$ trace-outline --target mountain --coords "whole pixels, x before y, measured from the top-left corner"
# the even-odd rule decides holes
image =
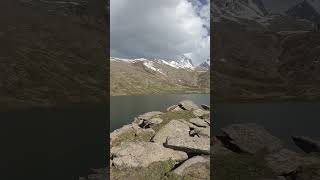
[[[200,64],[196,67],[196,70],[201,71],[206,71],[210,70],[210,59],[207,59],[207,60]]]
[[[168,62],[168,65],[173,66],[171,67],[186,69],[190,69],[194,70],[195,68],[193,64],[192,59],[188,57],[185,55],[180,55],[178,56],[177,56],[169,60],[164,60],[164,62]]]
[[[105,12],[103,8],[97,8],[104,6],[104,3],[97,0],[90,1],[78,0],[72,1],[77,3],[58,3],[61,1],[13,0],[3,0],[0,8],[2,15],[0,18],[1,33],[0,31],[1,46],[0,59],[0,104],[6,107],[31,104],[34,105],[61,105],[73,103],[94,103],[103,102],[105,98],[105,90],[107,87],[105,77],[107,76],[106,69],[105,54],[106,44],[105,42],[107,31],[104,25],[105,21]]]
[[[313,22],[320,23],[320,1],[318,0],[304,0],[304,1],[296,5],[289,9],[286,13],[287,15],[292,16],[298,18],[305,19]]]
[[[262,1],[260,0],[216,0],[215,2],[214,0],[212,11],[214,21],[218,21],[222,18],[236,21],[247,20],[254,20],[263,18],[268,15],[268,12],[264,6]]]
[[[320,79],[320,67],[318,61],[320,56],[319,46],[320,38],[319,33],[312,31],[312,23],[298,18],[286,15],[277,15],[256,13],[256,19],[251,16],[243,16],[243,13],[235,13],[221,16],[219,20],[213,21],[213,42],[214,46],[211,46],[213,52],[213,76],[210,78],[214,86],[212,88],[216,100],[240,100],[273,99],[277,100],[286,99],[320,99]],[[234,1],[239,7],[240,12],[249,8],[243,8],[247,1]],[[221,1],[215,1],[214,7],[221,8],[220,12],[226,11],[226,7],[220,5]]]
[[[143,58],[137,59],[126,59],[111,57],[110,62],[111,96],[122,95],[163,94],[173,94],[204,93],[209,93],[209,73],[197,71],[188,67],[191,63],[188,59],[184,58],[179,65],[174,59],[170,61],[161,59],[147,59]]]

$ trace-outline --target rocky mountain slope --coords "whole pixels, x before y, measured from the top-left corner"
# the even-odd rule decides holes
[[[155,94],[178,94],[201,93],[209,93],[209,73],[206,71],[196,71],[190,59],[184,58],[178,61],[170,61],[158,59],[127,59],[113,58],[112,56],[110,63],[111,95],[132,95]]]
[[[3,15],[0,17],[1,25],[0,37],[1,41],[0,66],[0,104],[4,107],[28,104],[39,105],[59,105],[73,103],[81,103],[88,102],[92,103],[103,102],[105,98],[106,80],[106,66],[105,57],[106,41],[105,14],[104,3],[97,0],[87,1],[83,0],[67,1],[17,0],[4,0],[1,4],[0,8]]]
[[[316,0],[303,0],[302,2],[289,9],[286,13],[290,16],[308,20],[314,22],[320,23],[320,1]]]
[[[319,79],[320,67],[318,61],[320,54],[319,47],[320,34],[312,30],[312,22],[284,15],[260,14],[252,18],[252,16],[238,16],[239,13],[224,13],[218,17],[213,16],[213,29],[214,40],[213,44],[214,74],[212,78],[214,86],[212,88],[216,99],[236,99],[240,100],[257,99],[272,99],[276,100],[287,99],[316,99],[320,97],[319,84]],[[219,5],[219,1],[216,1],[216,7],[224,9],[229,8],[224,6]],[[240,11],[247,8],[237,9]],[[258,11],[264,12],[263,8]],[[243,2],[241,1],[232,1],[235,2]]]

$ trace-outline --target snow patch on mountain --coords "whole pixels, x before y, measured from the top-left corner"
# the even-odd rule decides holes
[[[147,59],[143,58],[131,59],[121,58],[111,57],[110,60],[113,61],[120,61],[124,62],[133,63],[140,61],[142,61],[146,63],[145,65],[147,66],[154,67],[154,64],[152,64],[149,62],[155,63],[167,65],[174,68],[179,69],[187,69],[194,70],[195,68],[193,64],[191,59],[185,56],[180,56],[169,60],[161,59]],[[151,67],[150,69],[152,69]]]
[[[154,62],[152,61],[145,61],[143,64],[143,65],[152,70],[160,73],[161,74],[166,76],[166,74],[165,73],[161,71],[162,70],[154,67]]]

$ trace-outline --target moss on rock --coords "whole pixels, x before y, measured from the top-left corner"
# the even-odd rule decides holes
[[[160,180],[164,178],[166,174],[167,173],[173,169],[175,165],[175,161],[171,160],[167,161],[165,161],[152,163],[152,164],[145,168],[136,168],[124,169],[120,170],[113,167],[111,167],[110,172],[110,178],[113,180],[141,180],[145,179]]]

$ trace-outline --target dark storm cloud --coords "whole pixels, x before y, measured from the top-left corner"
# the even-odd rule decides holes
[[[190,2],[187,0],[158,0],[154,1],[148,0],[111,0],[110,8],[111,16],[111,56],[127,58],[150,57],[170,58],[177,55],[186,54],[190,55],[197,64],[209,57],[210,42],[208,34],[210,12],[208,0],[202,0]]]

